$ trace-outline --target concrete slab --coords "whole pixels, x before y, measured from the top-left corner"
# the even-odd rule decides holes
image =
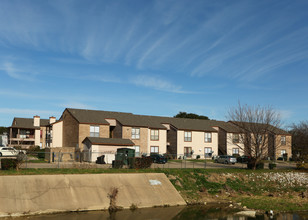
[[[32,214],[59,212],[82,210],[97,210],[108,209],[110,201],[108,195],[114,187],[119,190],[116,201],[116,205],[124,208],[128,208],[133,204],[139,208],[169,205],[167,206],[186,205],[185,202],[164,174],[147,173],[145,174],[92,174],[70,175],[46,175],[0,176],[0,216],[14,216]]]

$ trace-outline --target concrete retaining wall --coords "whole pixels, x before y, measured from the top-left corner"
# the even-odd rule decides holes
[[[108,195],[115,186],[119,191],[115,205],[125,208],[129,208],[134,203],[138,208],[168,205],[172,206],[179,205],[185,205],[185,202],[164,174],[146,173],[148,174],[93,174],[71,175],[48,175],[18,176],[0,176],[0,216],[36,214],[45,213],[84,210],[95,210],[108,209],[110,201]]]

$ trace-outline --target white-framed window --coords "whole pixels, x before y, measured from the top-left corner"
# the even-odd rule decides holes
[[[281,145],[286,145],[286,136],[281,136]]]
[[[132,128],[132,139],[140,139],[140,128]]]
[[[90,126],[90,137],[99,137],[99,126]]]
[[[206,138],[204,139],[206,143],[208,143],[212,142],[212,133],[210,133],[206,132],[204,137]]]
[[[204,150],[204,154],[205,158],[208,158],[212,156],[212,148],[210,147],[205,147]]]
[[[239,143],[239,134],[232,134],[233,139],[233,143]]]
[[[138,145],[134,146],[133,146],[135,150],[135,157],[140,157],[140,146],[136,146]]]
[[[192,140],[192,132],[190,131],[184,131],[184,141],[187,142],[191,142]]]
[[[156,141],[159,140],[159,130],[155,129],[151,129],[151,133],[150,136],[151,134],[150,138],[152,141]]]
[[[235,154],[239,154],[239,148],[233,148],[232,151],[233,156]]]
[[[153,154],[158,154],[159,152],[159,147],[157,146],[151,146],[150,149],[150,153]]]

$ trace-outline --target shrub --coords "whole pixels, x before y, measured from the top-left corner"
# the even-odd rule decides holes
[[[17,169],[19,161],[16,159],[1,159],[1,169],[4,170]]]
[[[258,162],[256,165],[256,169],[264,169],[264,163],[262,162]],[[251,160],[251,162],[247,163],[247,168],[249,169],[253,169],[254,168],[254,164]]]
[[[274,169],[276,166],[276,164],[274,163],[269,163],[268,165],[269,169]]]
[[[196,159],[200,159],[200,155],[198,155],[197,154]]]
[[[124,164],[123,161],[119,160],[113,160],[112,163],[112,168],[116,168],[117,169],[122,168]]]
[[[140,158],[134,158],[134,167],[131,168],[134,168],[139,169],[143,169],[151,167],[152,163],[153,163],[152,158],[148,157],[144,157]]]

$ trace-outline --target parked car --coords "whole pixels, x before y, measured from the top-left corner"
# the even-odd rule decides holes
[[[252,159],[250,158],[252,157],[243,155],[238,157],[237,158],[237,162],[240,163],[247,163]]]
[[[218,161],[219,156],[213,156],[212,159],[214,162],[215,163],[219,162]]]
[[[160,154],[151,154],[150,157],[151,159],[152,157],[153,163],[160,163],[165,164],[167,162],[167,158],[164,156]]]
[[[236,158],[232,156],[226,155],[220,155],[218,159],[217,157],[217,163],[232,164],[230,163],[235,164],[237,162]]]
[[[0,147],[0,157],[3,156],[17,156],[19,154],[26,154],[26,151],[24,150],[18,150],[12,147]]]

